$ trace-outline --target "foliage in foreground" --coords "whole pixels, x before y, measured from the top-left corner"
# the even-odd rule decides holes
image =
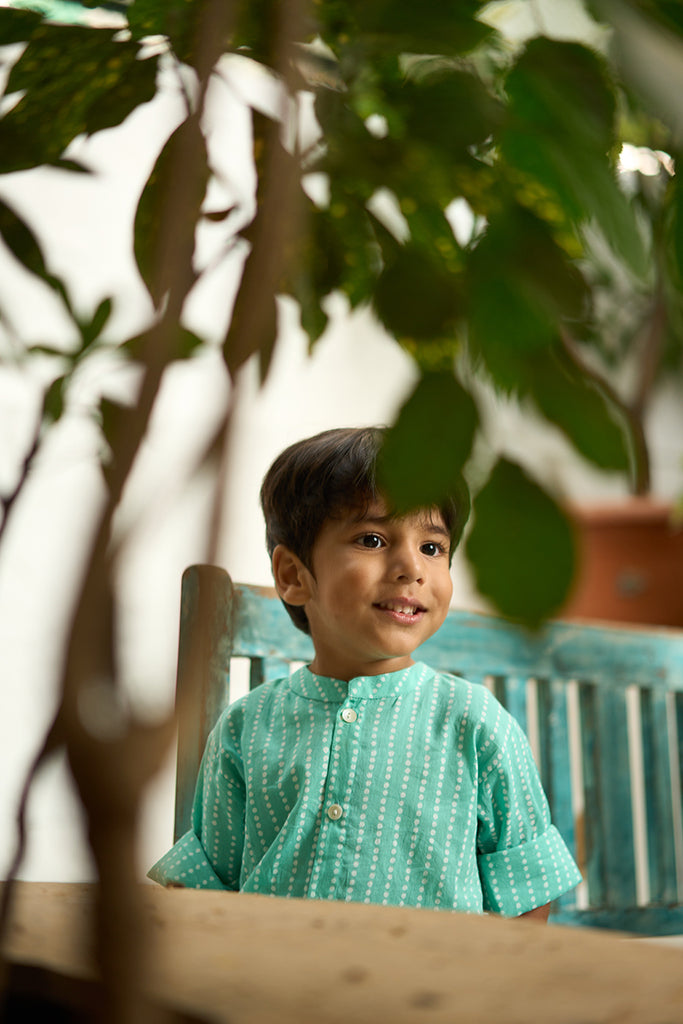
[[[636,281],[645,281],[652,259],[635,207],[618,185],[615,167],[625,125],[657,124],[658,138],[674,157],[676,141],[663,112],[640,102],[614,60],[583,45],[537,36],[515,50],[490,24],[480,2],[320,0],[312,5],[261,0],[232,4],[181,0],[137,0],[106,5],[124,18],[127,30],[51,23],[29,10],[0,9],[0,43],[26,44],[10,73],[4,94],[17,99],[0,120],[0,173],[48,165],[85,175],[89,170],[69,158],[69,143],[120,124],[159,89],[160,66],[181,68],[188,95],[186,117],[166,142],[140,199],[135,224],[135,257],[165,331],[160,343],[154,331],[118,343],[125,358],[160,367],[209,343],[182,327],[182,303],[204,271],[196,260],[195,235],[203,218],[224,227],[226,260],[239,237],[249,245],[241,282],[222,348],[231,376],[256,352],[265,378],[277,340],[277,295],[294,296],[312,347],[326,330],[325,298],[335,291],[345,295],[352,309],[369,303],[386,329],[414,358],[421,375],[390,436],[384,468],[386,486],[399,506],[437,502],[469,472],[473,451],[485,448],[475,381],[482,380],[531,407],[564,434],[583,457],[603,471],[640,475],[648,454],[628,409],[582,359],[578,343],[596,338],[595,281],[591,274],[589,237]],[[501,454],[473,498],[473,524],[466,549],[479,589],[505,614],[534,627],[562,605],[573,575],[573,539],[567,515],[532,472]],[[231,56],[265,65],[278,78],[284,97],[279,116],[252,109],[257,191],[254,213],[209,210],[206,200],[213,169],[202,99]],[[114,297],[106,298],[88,318],[73,309],[68,285],[47,268],[32,228],[4,203],[0,205],[0,233],[18,260],[60,297],[74,325],[77,344],[44,396],[43,423],[64,415],[74,372],[101,344]],[[683,254],[681,183],[673,176],[661,197],[657,239],[658,294],[667,296],[670,332],[678,327]],[[683,30],[677,5],[596,5],[613,29],[624,11],[677,43]],[[282,142],[296,136],[281,122],[297,118],[302,95],[312,93],[319,138],[309,147]],[[102,404],[101,419],[115,462],[126,411]],[[313,174],[324,177],[328,194],[322,202],[308,197]],[[52,351],[49,342],[23,344],[23,357]],[[457,207],[471,214],[471,230],[453,227]]]

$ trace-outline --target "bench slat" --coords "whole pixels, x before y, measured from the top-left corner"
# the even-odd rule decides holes
[[[677,892],[669,736],[669,719],[667,695],[649,690],[642,690],[640,698],[646,814],[646,826],[648,857],[650,901],[656,903],[670,903],[676,899]]]

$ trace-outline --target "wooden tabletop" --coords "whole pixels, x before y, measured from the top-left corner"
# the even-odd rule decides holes
[[[282,899],[207,891],[167,890],[144,884],[149,956],[147,984],[150,997],[210,1020],[242,1024],[406,1024],[420,1022],[459,1024],[568,1024],[679,1024],[683,1019],[683,952],[612,934],[434,911]],[[89,933],[93,886],[19,882],[6,952],[15,961],[43,965],[70,975],[87,978],[92,972]]]

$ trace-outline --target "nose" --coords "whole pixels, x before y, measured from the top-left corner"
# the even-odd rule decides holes
[[[395,579],[410,582],[422,583],[424,567],[418,551],[410,545],[403,544],[396,547],[394,552],[393,571]]]

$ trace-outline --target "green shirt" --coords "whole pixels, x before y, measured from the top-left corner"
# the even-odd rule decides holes
[[[486,688],[417,664],[401,671],[343,681],[317,676],[304,666],[291,677],[264,684],[226,709],[209,737],[196,789],[192,827],[148,873],[153,880],[198,888],[220,888],[277,895],[518,915],[546,903],[577,885],[581,876],[551,817],[528,743],[520,727]]]

